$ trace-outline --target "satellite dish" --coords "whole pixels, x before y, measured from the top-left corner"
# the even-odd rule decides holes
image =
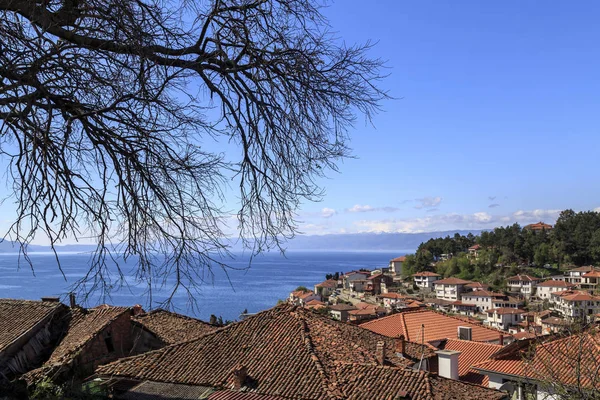
[[[513,382],[507,381],[509,382],[506,382],[499,387],[498,390],[503,391],[507,391],[512,396],[516,389],[515,385]]]

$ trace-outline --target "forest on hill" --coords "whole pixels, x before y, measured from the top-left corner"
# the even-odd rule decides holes
[[[579,266],[600,263],[600,213],[593,211],[576,212],[570,209],[562,212],[552,229],[542,230],[534,230],[515,224],[482,232],[478,235],[462,235],[458,234],[429,240],[420,244],[415,254],[408,255],[403,267],[405,275],[429,269],[434,265],[436,272],[444,276],[454,276],[464,279],[480,280],[496,286],[508,275],[526,270],[541,276],[547,276],[573,265]],[[469,256],[468,248],[476,244],[480,246],[476,257]]]

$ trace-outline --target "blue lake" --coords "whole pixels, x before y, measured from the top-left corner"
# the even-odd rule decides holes
[[[228,271],[229,279],[226,274],[219,270],[215,270],[213,278],[201,285],[200,292],[194,295],[196,308],[190,307],[188,295],[180,290],[174,297],[173,304],[176,311],[208,320],[211,314],[232,320],[237,319],[242,311],[257,312],[274,306],[279,299],[285,299],[293,289],[301,285],[311,288],[315,284],[325,280],[325,274],[362,268],[374,269],[387,266],[391,259],[405,252],[298,252],[286,252],[285,257],[278,253],[269,253],[256,257],[248,269],[248,258],[241,255],[225,262],[234,269]],[[0,298],[39,299],[45,296],[60,296],[64,299],[71,286],[85,275],[90,258],[89,254],[61,254],[60,259],[64,277],[59,270],[52,254],[32,253],[30,257],[33,263],[35,275],[22,259],[19,266],[17,254],[0,254]],[[109,298],[101,298],[97,293],[82,304],[92,306],[102,303],[129,306],[140,303],[147,309],[153,308],[167,296],[164,290],[154,290],[151,304],[146,292],[147,286],[134,283],[136,263],[131,262],[121,266],[124,272],[128,276],[129,286],[113,290]]]

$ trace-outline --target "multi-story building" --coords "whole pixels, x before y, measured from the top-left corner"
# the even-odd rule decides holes
[[[401,256],[390,260],[389,267],[390,272],[394,275],[401,275],[402,273],[402,268],[404,261],[405,263],[406,258],[405,256]]]
[[[564,290],[566,291],[556,292],[551,294],[551,309],[562,314],[564,318],[571,321],[576,320],[585,320],[590,321],[594,319],[594,316],[600,312],[600,297],[592,295],[585,291],[579,290]]]
[[[421,289],[425,289],[434,290],[434,281],[440,280],[441,275],[428,271],[425,271],[414,274],[413,277],[415,285]]]
[[[488,326],[498,329],[508,331],[510,327],[518,325],[523,319],[523,315],[526,314],[526,311],[520,309],[510,308],[494,308],[496,309],[491,309],[486,312],[487,316],[485,323]]]
[[[574,284],[572,284],[565,281],[555,280],[549,280],[544,282],[538,283],[536,289],[536,296],[541,299],[550,299],[552,293],[558,292],[570,289],[573,289],[577,286]]]
[[[485,290],[478,290],[476,291],[466,292],[461,294],[461,301],[463,304],[474,305],[479,312],[484,312],[497,307],[494,306],[494,300],[508,300],[506,295],[502,293],[498,293]]]
[[[362,291],[362,288],[367,284],[367,278],[372,274],[368,271],[352,271],[347,273],[342,276],[343,288],[352,290],[357,291]]]
[[[565,278],[566,282],[573,283],[579,286],[584,280],[583,275],[597,270],[595,267],[590,265],[591,266],[585,266],[569,269]]]
[[[434,284],[436,296],[439,300],[440,299],[455,301],[459,300],[462,293],[466,291],[465,286],[472,282],[457,278],[452,277],[444,279],[435,281]]]
[[[513,293],[519,294],[527,298],[532,297],[535,293],[537,282],[541,280],[540,278],[530,276],[530,275],[519,275],[507,278],[507,286],[509,291]]]
[[[581,289],[587,289],[593,291],[597,291],[600,285],[600,270],[595,270],[586,273],[582,275],[582,281],[580,285]]]

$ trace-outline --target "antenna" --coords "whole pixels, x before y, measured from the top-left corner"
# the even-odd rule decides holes
[[[417,369],[421,370],[422,363],[423,361],[425,348],[424,343],[424,331],[425,327],[423,323],[421,327],[422,345],[422,351],[421,358],[419,364],[419,368]]]

